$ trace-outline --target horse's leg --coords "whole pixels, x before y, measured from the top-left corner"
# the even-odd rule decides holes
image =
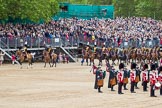
[[[98,63],[98,67],[100,64],[100,58],[98,58],[99,62]]]
[[[46,61],[44,67],[45,69],[46,66]]]
[[[86,58],[86,61],[88,67],[88,58]]]
[[[90,57],[90,62],[89,66],[91,66],[92,59]]]
[[[54,64],[54,60],[52,60],[52,68]]]
[[[55,61],[55,68],[56,66],[56,59]]]
[[[102,67],[102,60],[101,58],[100,64]]]
[[[27,70],[30,66],[30,62],[28,60],[28,63]]]
[[[119,57],[117,60],[117,64],[121,63],[121,59]]]
[[[20,69],[22,69],[22,63],[23,62],[19,61],[20,65]]]
[[[84,61],[84,56],[81,61],[81,67],[83,65]]]
[[[33,59],[30,63],[31,65],[31,69],[33,64]]]
[[[50,67],[52,67],[50,60],[49,63]]]
[[[112,65],[114,65],[114,60],[112,60]]]
[[[98,66],[102,66],[102,57],[99,58],[99,62]]]

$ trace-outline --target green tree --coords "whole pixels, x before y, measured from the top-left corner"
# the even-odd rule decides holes
[[[0,19],[7,18],[11,18],[16,19],[14,18],[19,18],[23,20],[24,19],[28,19],[35,22],[39,21],[41,19],[45,20],[43,21],[48,21],[53,15],[57,12],[59,8],[58,7],[58,2],[55,0],[0,0],[0,8],[1,6],[0,11],[1,11],[0,15]]]
[[[115,16],[125,16],[123,17],[134,16],[135,14],[135,1],[133,0],[113,0],[113,3],[115,7]]]

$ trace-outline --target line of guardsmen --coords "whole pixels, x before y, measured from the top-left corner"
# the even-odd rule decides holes
[[[119,71],[115,70],[114,66],[111,66],[108,61],[106,64],[106,70],[104,71],[102,71],[101,67],[95,67],[97,66],[93,65],[93,72],[95,75],[95,82],[94,89],[98,89],[98,92],[101,93],[102,93],[101,88],[104,84],[104,80],[107,72],[105,71],[110,72],[109,73],[108,88],[111,88],[111,91],[115,91],[114,88],[114,86],[118,84],[118,94],[124,94],[122,91],[122,86],[124,90],[128,90],[127,87],[126,87],[129,81],[128,79],[130,78],[130,84],[131,84],[130,88],[130,92],[132,93],[136,93],[134,89],[139,89],[138,86],[138,82],[142,80],[143,91],[144,92],[149,91],[147,90],[148,86],[148,83],[150,83],[150,96],[152,97],[156,97],[155,94],[155,90],[159,90],[160,88],[160,95],[162,95],[162,66],[158,68],[155,63],[150,65],[150,70],[148,70],[148,64],[144,64],[143,69],[139,69],[139,68],[136,63],[132,63],[131,66],[131,70],[128,70],[123,63],[120,63],[119,66]],[[142,77],[142,79],[141,80],[140,74]]]

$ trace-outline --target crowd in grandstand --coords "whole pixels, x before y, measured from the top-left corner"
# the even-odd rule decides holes
[[[99,19],[95,18],[90,20],[86,20],[73,18],[74,19],[66,19],[54,20],[49,23],[41,24],[10,24],[12,23],[6,24],[0,24],[0,37],[52,37],[60,37],[64,40],[70,41],[72,40],[77,42],[78,38],[83,38],[81,39],[85,40],[90,37],[90,38],[94,43],[96,39],[102,40],[100,41],[106,42],[106,45],[116,45],[118,46],[122,44],[128,44],[128,42],[132,42],[130,43],[133,44],[137,47],[138,47],[143,44],[146,44],[148,47],[150,43],[152,46],[157,45],[162,42],[161,35],[162,37],[162,22],[149,18],[142,18],[136,17],[124,18],[118,17],[114,19]],[[152,43],[148,42],[152,41]]]

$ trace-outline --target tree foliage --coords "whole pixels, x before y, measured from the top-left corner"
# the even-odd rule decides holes
[[[61,2],[68,2],[74,4],[80,4],[99,5],[114,5],[115,7],[115,16],[120,16],[127,17],[134,16],[147,17],[151,17],[157,19],[162,19],[162,8],[161,10],[162,4],[162,0],[97,0],[99,1],[95,0],[0,0],[0,19],[5,19],[10,17],[14,18],[29,19],[33,21],[37,21],[41,19],[43,19],[46,21],[47,21],[57,12],[59,8],[58,3]]]
[[[77,4],[82,4],[99,5],[114,5],[115,7],[115,16],[129,17],[133,16],[146,17],[151,17],[157,19],[162,19],[162,8],[161,10],[162,4],[162,0],[97,0],[99,1],[95,0],[57,0],[63,2],[67,2]]]
[[[14,18],[13,19],[19,18],[23,20],[24,19],[30,19],[32,21],[36,22],[40,20],[41,19],[45,20],[46,21],[47,21],[57,12],[59,8],[58,7],[58,2],[55,0],[0,0],[0,19]]]

